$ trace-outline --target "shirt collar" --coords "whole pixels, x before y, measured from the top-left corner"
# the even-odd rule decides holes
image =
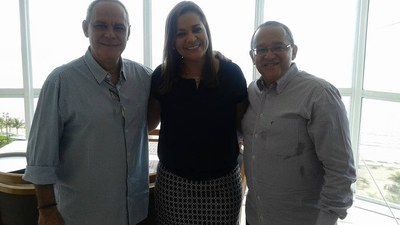
[[[99,84],[105,80],[109,74],[109,73],[102,68],[97,62],[94,58],[89,48],[88,49],[84,55],[84,59],[93,75]],[[126,76],[124,70],[124,63],[122,63],[120,73],[120,78],[124,80],[126,80]],[[122,62],[122,57],[121,60]]]

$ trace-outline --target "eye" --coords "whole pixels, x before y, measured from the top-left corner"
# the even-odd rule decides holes
[[[179,31],[176,33],[176,37],[181,38],[179,37],[183,37],[187,34],[185,32]]]
[[[255,51],[256,55],[262,55],[266,53],[267,51],[267,49],[265,48],[256,48]]]
[[[274,52],[281,52],[285,50],[286,48],[282,45],[277,45],[279,46],[275,46],[271,47],[271,51]]]
[[[104,30],[107,29],[107,25],[102,23],[96,23],[93,25],[94,29],[100,30]]]
[[[116,25],[114,28],[115,31],[118,32],[123,33],[121,32],[126,32],[127,28],[123,25]]]
[[[196,27],[193,29],[193,33],[201,33],[203,30],[203,28],[199,26],[200,27]]]

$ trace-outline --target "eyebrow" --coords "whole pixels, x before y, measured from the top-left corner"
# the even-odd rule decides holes
[[[197,27],[201,27],[203,25],[200,23],[198,24],[192,25],[191,27],[192,29]],[[185,29],[177,29],[177,31],[185,31]]]

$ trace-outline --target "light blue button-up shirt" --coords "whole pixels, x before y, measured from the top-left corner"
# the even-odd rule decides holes
[[[250,104],[242,122],[242,126],[244,137],[244,159],[247,182],[249,189],[246,201],[246,218],[250,225],[334,225],[338,218],[346,217],[346,209],[352,205],[353,194],[350,186],[355,180],[355,169],[349,134],[348,121],[345,108],[338,90],[327,82],[297,69],[296,64],[292,64],[288,72],[269,88],[265,87],[261,79],[250,84],[248,90],[248,95]]]
[[[93,224],[100,225],[120,225],[135,224],[147,217],[148,197],[148,150],[147,127],[147,105],[150,88],[151,76],[151,70],[137,63],[123,59],[119,84],[112,86],[109,81],[109,75],[94,59],[88,49],[84,56],[56,69],[49,75],[42,88],[36,110],[28,142],[27,153],[28,166],[23,178],[35,184],[54,184],[58,208],[67,225]]]

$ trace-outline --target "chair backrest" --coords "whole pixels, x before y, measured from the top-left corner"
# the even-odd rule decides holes
[[[0,172],[0,192],[17,195],[35,195],[35,190],[34,185],[22,179],[22,174],[12,173],[8,173]]]
[[[161,131],[158,129],[154,129],[156,130],[152,130],[151,133],[150,131],[148,135],[150,136],[148,137],[150,142],[158,142],[159,132]]]
[[[37,204],[34,185],[22,179],[22,174],[12,173],[8,173],[0,172],[0,225],[36,225],[38,220],[38,212],[36,208]]]

